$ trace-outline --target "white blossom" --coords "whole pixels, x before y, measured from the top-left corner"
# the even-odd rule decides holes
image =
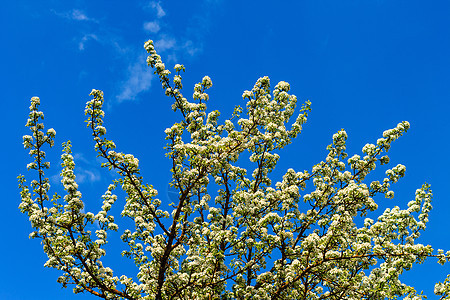
[[[252,89],[242,94],[246,110],[236,107],[231,118],[221,120],[219,111],[207,111],[208,89],[212,87],[212,79],[206,76],[194,86],[193,99],[189,100],[182,94],[182,65],[176,63],[173,78],[149,39],[144,46],[148,54],[147,62],[159,79],[166,96],[172,99],[172,109],[178,113],[179,121],[165,130],[167,158],[170,162],[172,179],[169,185],[176,191],[172,200],[160,195],[155,187],[144,182],[139,159],[132,154],[120,152],[113,141],[108,139],[103,121],[104,93],[93,89],[85,110],[97,153],[104,161],[101,166],[117,172],[118,177],[101,197],[102,204],[98,212],[87,212],[76,179],[70,140],[63,144],[61,180],[65,195],[50,197],[50,184],[45,172],[51,166],[45,157],[44,147],[53,145],[56,132],[51,128],[44,132],[44,114],[38,110],[40,99],[33,96],[26,125],[32,133],[23,137],[23,143],[32,158],[26,169],[38,171],[28,186],[23,176],[19,176],[21,200],[19,208],[28,218],[33,229],[29,237],[41,239],[48,259],[44,265],[59,270],[62,274],[57,281],[64,286],[73,286],[75,293],[85,292],[107,299],[360,299],[422,299],[415,289],[400,281],[399,276],[414,265],[432,257],[442,265],[450,259],[450,251],[433,250],[431,246],[420,244],[417,239],[426,227],[431,209],[432,192],[428,184],[423,185],[404,209],[396,205],[379,212],[377,203],[382,197],[395,198],[391,186],[406,175],[406,167],[400,164],[385,171],[385,176],[368,182],[366,177],[378,166],[389,164],[388,151],[392,143],[411,127],[406,120],[385,131],[376,142],[366,144],[360,154],[348,155],[346,147],[347,133],[344,128],[333,134],[324,159],[309,170],[288,169],[277,183],[272,174],[285,147],[300,133],[311,109],[311,103],[306,100],[293,120],[297,102],[287,82],[281,81],[272,90],[267,75],[258,79]],[[124,245],[123,256],[136,264],[135,273],[117,275],[104,259],[108,242],[125,222],[114,219],[115,205],[123,205],[121,216],[132,220],[132,228],[124,229],[120,236]],[[435,285],[435,294],[450,298],[450,276]],[[125,199],[118,199],[113,190],[118,187],[123,189]]]

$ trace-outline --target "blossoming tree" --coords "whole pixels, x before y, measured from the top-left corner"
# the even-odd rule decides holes
[[[409,122],[399,123],[395,128],[385,131],[375,144],[365,144],[362,157],[356,154],[347,159],[346,146],[347,133],[342,129],[334,135],[325,159],[307,171],[287,170],[280,182],[272,183],[270,176],[280,158],[276,152],[290,143],[300,132],[310,110],[310,101],[305,102],[294,122],[288,122],[295,112],[297,98],[289,93],[290,85],[280,81],[271,92],[269,77],[260,78],[251,91],[245,91],[246,110],[236,107],[231,118],[219,123],[219,111],[207,112],[208,90],[213,84],[208,76],[194,87],[193,100],[189,101],[181,92],[183,65],[175,65],[173,78],[155,50],[151,40],[144,47],[149,54],[147,62],[158,76],[166,95],[173,99],[172,109],[180,113],[180,121],[166,130],[167,154],[172,163],[172,187],[178,191],[177,200],[169,206],[160,200],[154,187],[145,183],[140,175],[139,160],[132,155],[118,152],[113,141],[107,139],[103,119],[103,93],[97,89],[91,92],[92,99],[86,105],[87,125],[92,131],[96,151],[105,161],[101,166],[118,172],[120,179],[114,181],[103,195],[103,205],[98,213],[86,212],[75,179],[70,140],[63,145],[61,181],[65,190],[64,198],[56,194],[50,198],[50,185],[44,171],[51,166],[45,159],[44,146],[54,146],[54,129],[44,130],[43,113],[38,110],[40,98],[32,97],[27,125],[33,134],[24,136],[24,145],[34,160],[27,167],[38,172],[29,187],[23,176],[18,176],[22,200],[19,210],[28,215],[33,229],[30,237],[40,239],[48,259],[45,265],[62,271],[58,281],[65,287],[72,284],[75,293],[86,292],[104,299],[393,299],[422,299],[422,295],[398,279],[402,272],[430,257],[437,257],[438,262],[444,263],[450,254],[415,242],[429,219],[431,195],[430,185],[424,183],[406,209],[395,207],[384,211],[375,219],[367,218],[378,208],[374,196],[394,197],[389,187],[405,174],[405,166],[398,165],[386,171],[386,177],[368,183],[365,177],[379,165],[389,164],[387,153],[393,142],[409,129]],[[119,186],[127,193],[121,216],[134,220],[134,228],[121,230],[125,249],[121,255],[134,261],[137,267],[136,274],[119,275],[103,263],[108,231],[120,230],[109,211],[118,199],[113,190]],[[445,299],[449,298],[448,280],[435,285],[435,293]],[[242,167],[240,156],[248,150],[254,169],[249,171]]]

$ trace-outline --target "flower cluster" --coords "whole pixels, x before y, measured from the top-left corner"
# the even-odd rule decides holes
[[[144,46],[149,55],[147,61],[159,78],[166,96],[172,99],[172,109],[180,113],[180,121],[165,130],[167,156],[171,161],[172,180],[170,184],[179,194],[173,203],[162,203],[155,188],[145,183],[140,173],[139,160],[135,156],[117,151],[115,143],[108,139],[103,122],[104,92],[93,89],[85,111],[98,156],[104,159],[102,166],[117,172],[120,178],[112,183],[102,197],[103,204],[99,213],[86,212],[74,173],[75,166],[70,141],[63,144],[61,181],[66,195],[49,197],[50,184],[43,171],[51,166],[45,159],[44,145],[52,146],[56,133],[52,128],[44,132],[43,113],[38,110],[39,98],[32,98],[27,126],[33,134],[23,136],[23,142],[33,159],[26,168],[37,171],[37,178],[28,186],[23,176],[18,177],[22,201],[19,207],[28,216],[34,231],[29,236],[41,239],[49,259],[44,265],[63,271],[58,280],[63,286],[74,285],[74,292],[88,292],[104,299],[339,299],[421,299],[425,297],[398,279],[403,272],[433,256],[442,264],[450,260],[450,254],[416,242],[425,228],[431,208],[432,193],[429,184],[423,184],[405,209],[395,206],[376,215],[378,197],[394,198],[392,185],[405,175],[406,167],[400,164],[385,171],[385,178],[367,182],[368,175],[377,168],[389,163],[388,151],[392,143],[409,129],[409,122],[403,122],[386,132],[374,143],[365,144],[360,154],[348,155],[346,147],[347,132],[343,129],[334,134],[325,159],[308,170],[300,171],[288,169],[279,182],[273,182],[270,173],[275,169],[280,157],[277,152],[288,145],[301,131],[311,109],[311,103],[306,100],[295,118],[297,98],[290,93],[290,85],[282,80],[272,90],[269,77],[259,78],[252,89],[244,92],[245,111],[237,105],[231,118],[221,121],[219,111],[207,112],[208,90],[213,82],[207,75],[195,85],[191,101],[184,97],[181,72],[186,70],[183,65],[175,64],[173,77],[155,50],[152,40]],[[112,269],[103,263],[109,231],[118,231],[119,227],[110,211],[115,203],[123,203],[122,217],[132,219],[134,227],[122,231],[121,238],[126,248],[121,254],[136,264],[136,274],[115,275]],[[446,299],[450,297],[450,276],[443,282],[435,285],[435,293]],[[127,194],[122,202],[113,193],[118,186]],[[252,169],[242,168],[242,160],[247,158]]]

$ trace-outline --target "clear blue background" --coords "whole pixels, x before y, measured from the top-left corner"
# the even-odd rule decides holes
[[[97,211],[101,205],[100,196],[114,176],[99,167],[90,134],[84,123],[84,105],[92,88],[104,90],[106,99],[106,127],[121,151],[135,154],[140,160],[145,179],[159,190],[161,199],[167,199],[170,163],[164,156],[164,130],[179,117],[170,110],[171,101],[164,96],[158,81],[146,66],[143,44],[149,38],[153,39],[167,67],[183,62],[187,69],[184,77],[185,95],[190,96],[194,84],[207,74],[213,79],[209,107],[221,110],[223,118],[228,117],[236,104],[243,105],[242,92],[251,88],[259,77],[269,75],[273,86],[280,80],[289,82],[300,103],[310,98],[313,110],[302,134],[293,144],[280,152],[281,158],[275,180],[289,167],[301,171],[324,159],[332,134],[344,127],[349,135],[349,153],[359,153],[365,142],[375,142],[382,132],[403,120],[411,122],[411,130],[394,144],[390,152],[392,167],[399,162],[407,166],[407,175],[395,186],[395,200],[379,199],[380,207],[405,206],[423,182],[430,182],[434,193],[433,210],[428,228],[420,240],[437,248],[450,249],[449,149],[450,49],[450,1],[321,0],[299,1],[133,1],[50,1],[2,0],[0,15],[0,81],[3,124],[1,146],[2,168],[0,185],[3,191],[0,214],[1,246],[0,299],[95,299],[88,295],[73,295],[71,289],[63,289],[56,282],[59,273],[42,267],[46,259],[38,240],[28,240],[30,226],[26,216],[20,214],[16,176],[20,173],[30,175],[25,167],[30,160],[22,145],[30,98],[38,95],[41,99],[47,128],[54,127],[57,133],[56,146],[48,153],[54,167],[47,173],[54,187],[58,186],[59,160],[62,141],[72,140],[80,187],[88,210]],[[450,268],[431,261],[417,267],[402,278],[433,298],[434,282],[444,279]],[[114,270],[131,271],[130,264],[119,259],[120,243],[110,243],[112,257],[107,260]]]

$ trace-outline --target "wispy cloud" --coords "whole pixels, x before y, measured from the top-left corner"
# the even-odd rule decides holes
[[[162,35],[159,39],[154,42],[155,46],[158,51],[163,52],[167,50],[175,48],[177,42],[176,41],[174,37],[166,35]]]
[[[90,20],[83,11],[77,9],[73,9],[75,10],[72,10],[71,15],[72,19],[80,21],[88,21]]]
[[[97,35],[93,34],[85,34],[81,39],[79,43],[78,42],[78,47],[80,51],[83,51],[85,49],[85,45],[87,41],[92,40],[98,41],[98,39]]]
[[[152,33],[156,33],[160,30],[160,26],[158,21],[154,21],[150,22],[145,22],[143,25],[144,30],[148,31]]]
[[[166,14],[166,13],[161,6],[160,1],[151,1],[150,3],[150,7],[154,9],[156,12],[158,18],[164,17]]]
[[[122,65],[125,71],[122,78],[117,78],[119,84],[115,84],[113,101],[107,103],[107,110],[113,105],[125,101],[132,101],[139,98],[139,94],[150,89],[153,76],[151,69],[147,67],[144,55],[138,56],[142,51],[141,45],[131,45],[126,38],[119,33],[110,23],[107,27],[108,20],[103,17],[99,23],[96,14],[92,16],[79,8],[63,12],[52,11],[56,15],[70,21],[79,28],[79,34],[74,40],[79,51],[86,51],[91,42],[95,42],[110,50],[114,55],[117,65]],[[208,31],[212,20],[210,8],[222,1],[220,0],[202,0],[201,5],[208,5],[208,9],[191,16],[185,28],[181,31],[173,32],[164,19],[168,17],[164,6],[166,2],[158,0],[142,0],[141,8],[147,12],[150,18],[142,21],[142,30],[150,34],[154,40],[157,51],[164,54],[166,62],[177,62],[179,58],[184,59],[196,56],[202,51],[204,38]],[[92,174],[79,172],[86,179],[93,179]],[[138,57],[137,61],[132,57]]]
[[[52,10],[53,13],[58,16],[69,20],[81,21],[85,21],[98,22],[96,19],[88,17],[86,13],[83,11],[78,9],[74,9],[67,12],[58,12],[54,10]]]
[[[73,156],[75,162],[81,162],[85,164],[91,164],[91,162],[87,159],[85,157],[82,153],[74,153]]]
[[[91,183],[99,182],[102,178],[98,169],[96,161],[91,161],[85,157],[82,153],[74,153],[73,158],[76,165],[74,171],[76,178],[76,182],[79,184],[88,183],[93,184]],[[59,173],[54,175],[50,178],[52,184],[60,184],[62,179]]]
[[[183,45],[183,49],[191,56],[195,56],[198,53],[202,51],[202,44],[200,43],[195,43],[195,42],[191,40],[187,40]]]
[[[63,12],[59,12],[54,10],[51,11],[57,16],[63,18],[67,20],[81,22],[89,22],[100,23],[95,19],[87,16],[87,15],[83,10],[77,9],[71,9],[73,10]],[[99,41],[99,39],[97,35],[92,33],[86,33],[88,34],[84,34],[78,42],[78,49],[81,51],[85,50],[85,46],[88,41],[91,40]]]
[[[77,167],[75,171],[76,179],[77,183],[81,184],[86,183],[92,183],[90,184],[97,182],[101,180],[101,176],[98,170],[94,169],[89,170],[81,167]]]
[[[73,153],[74,161],[77,165],[74,171],[76,176],[76,180],[79,184],[86,183],[92,183],[100,181],[101,177],[100,173],[97,168],[97,161],[91,161],[85,157],[82,153]]]
[[[188,23],[183,32],[172,33],[164,29],[164,23],[162,19],[166,14],[160,1],[151,1],[147,7],[152,8],[156,14],[156,18],[155,20],[143,23],[143,29],[156,35],[153,38],[157,51],[162,52],[166,52],[169,61],[176,60],[178,56],[185,57],[194,57],[203,51],[203,41],[205,36],[210,30],[212,19],[213,19],[211,11],[217,8],[222,2],[222,0],[204,0],[201,5],[209,7],[209,9],[193,15],[187,23]]]
[[[128,67],[127,78],[122,84],[121,86],[119,95],[117,97],[117,102],[122,102],[128,100],[135,100],[138,94],[149,89],[151,85],[151,82],[153,75],[151,71],[146,64],[146,57],[142,55],[140,58]]]
[[[116,59],[125,65],[126,75],[122,78],[122,82],[116,85],[117,87],[115,99],[117,103],[127,100],[135,100],[139,93],[149,89],[152,76],[151,71],[146,68],[146,61],[144,56],[138,56],[138,60],[130,59],[130,57],[136,57],[135,54],[139,53],[137,47],[126,45],[123,37],[114,32],[112,28],[104,26],[104,24],[89,16],[82,10],[76,9],[64,12],[59,12],[53,11],[54,14],[60,17],[77,23],[84,22],[81,32],[83,33],[75,39],[77,46],[80,51],[85,51],[89,43],[94,41],[111,50],[114,54]],[[96,173],[79,167],[78,176],[81,181],[87,180],[91,181],[96,180]],[[165,13],[159,2],[153,1],[149,3],[149,8],[154,9],[158,18],[164,17]],[[159,31],[159,22],[148,22],[144,27],[147,31],[155,32]],[[111,108],[111,103],[108,103],[106,109]],[[90,22],[86,21],[92,21],[96,23],[95,26]]]

